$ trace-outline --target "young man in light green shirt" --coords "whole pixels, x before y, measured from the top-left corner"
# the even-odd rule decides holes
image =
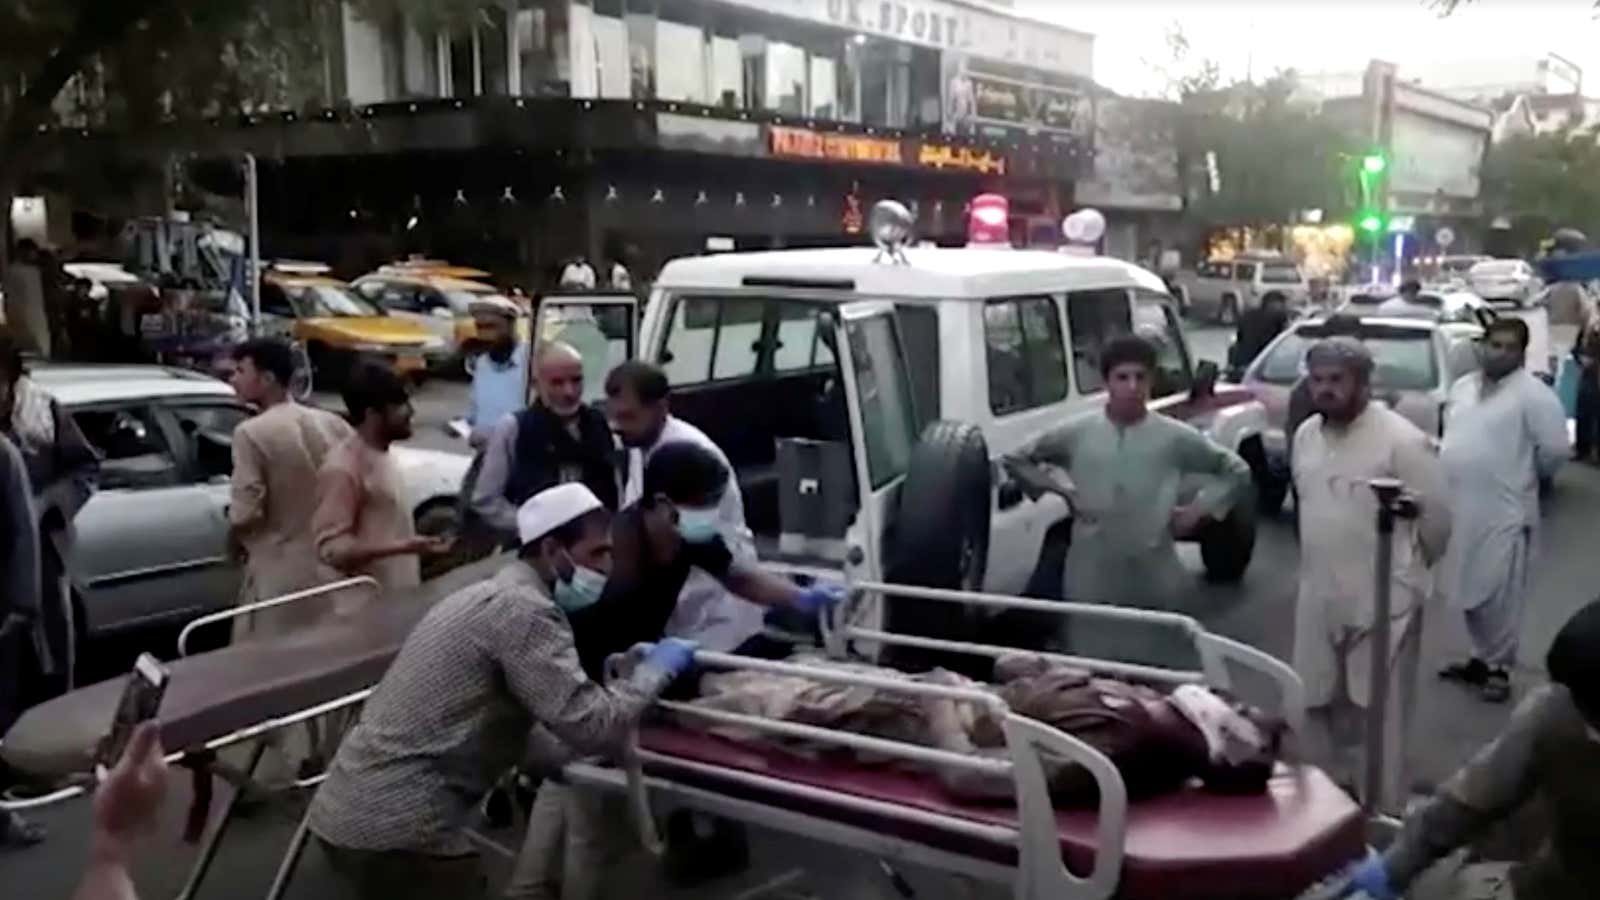
[[[1042,463],[1064,469],[1071,483],[1063,492],[1073,510],[1072,542],[1066,565],[1065,597],[1074,601],[1168,610],[1180,610],[1190,581],[1177,556],[1174,539],[1191,535],[1208,521],[1224,518],[1237,502],[1248,497],[1251,472],[1245,461],[1187,424],[1147,409],[1157,358],[1155,348],[1142,338],[1129,334],[1112,340],[1104,348],[1101,365],[1109,396],[1102,412],[1077,418],[1037,438],[1007,460],[1036,498],[1051,480],[1036,468]],[[1152,663],[1152,645],[1143,629],[1120,628],[1094,640],[1073,622],[1076,649],[1106,657]],[[1181,480],[1186,475],[1212,476],[1189,504],[1180,503]]]

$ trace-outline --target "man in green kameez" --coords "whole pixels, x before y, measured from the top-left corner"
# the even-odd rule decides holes
[[[1105,344],[1100,365],[1108,391],[1104,410],[1079,417],[1045,434],[1007,458],[1008,465],[1035,498],[1049,489],[1064,494],[1073,510],[1072,541],[1066,565],[1065,596],[1074,601],[1165,610],[1180,610],[1190,580],[1177,556],[1174,539],[1192,535],[1208,521],[1224,518],[1236,502],[1248,499],[1251,473],[1245,461],[1187,424],[1147,409],[1157,358],[1155,348],[1145,339],[1127,334]],[[1163,658],[1155,629],[1106,623],[1106,627],[1090,627],[1086,621],[1073,623],[1073,649],[1083,653],[1138,662],[1174,664]],[[1180,503],[1180,483],[1184,475],[1212,476],[1190,503]],[[1065,485],[1038,470],[1041,463],[1063,469],[1071,483]]]

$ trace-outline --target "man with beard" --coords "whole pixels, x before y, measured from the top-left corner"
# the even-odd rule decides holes
[[[537,395],[533,406],[502,419],[494,427],[482,451],[482,463],[471,497],[472,510],[502,544],[515,543],[516,510],[529,498],[551,486],[571,482],[583,482],[609,511],[618,509],[618,488],[615,461],[615,443],[604,414],[583,404],[583,360],[577,351],[562,342],[541,343],[532,360]]]
[[[678,510],[678,529],[689,543],[706,542],[720,536],[735,560],[754,563],[756,557],[752,535],[745,523],[742,497],[732,466],[721,449],[700,429],[669,414],[669,383],[665,373],[655,365],[638,360],[620,364],[608,374],[605,385],[609,418],[629,454],[622,504],[626,507],[642,499],[646,464],[657,449],[669,443],[688,442],[708,450],[727,474],[714,506]],[[688,577],[664,633],[694,639],[707,650],[731,652],[763,631],[763,609],[735,595],[703,571],[696,569]]]
[[[1292,464],[1299,519],[1301,558],[1292,661],[1307,690],[1307,756],[1349,781],[1357,770],[1351,758],[1365,744],[1364,709],[1370,701],[1371,641],[1375,611],[1373,568],[1377,545],[1377,499],[1369,484],[1376,478],[1399,479],[1414,497],[1421,513],[1416,519],[1398,522],[1393,536],[1389,686],[1382,749],[1387,764],[1378,809],[1396,813],[1404,807],[1406,785],[1402,751],[1415,693],[1423,606],[1433,591],[1433,567],[1443,554],[1450,535],[1450,512],[1446,499],[1443,472],[1428,437],[1400,415],[1369,398],[1374,363],[1370,352],[1353,338],[1335,337],[1317,342],[1307,353],[1307,378],[1315,413],[1300,426],[1293,438]]]
[[[384,593],[421,584],[419,555],[447,552],[450,538],[417,537],[390,444],[411,437],[413,411],[403,381],[389,369],[368,364],[356,371],[342,392],[355,433],[331,452],[321,468],[316,487],[319,500],[311,525],[326,581],[366,574],[377,579]]]
[[[1505,702],[1511,695],[1510,668],[1516,661],[1522,617],[1530,577],[1535,534],[1539,521],[1539,480],[1553,475],[1569,453],[1564,412],[1554,392],[1523,367],[1529,333],[1523,320],[1506,317],[1489,324],[1483,341],[1481,371],[1461,377],[1452,387],[1447,405],[1441,457],[1454,506],[1452,538],[1446,560],[1444,582],[1452,609],[1464,612],[1473,649],[1470,660],[1444,668],[1440,676],[1478,688],[1486,701]]]
[[[470,309],[475,328],[474,356],[469,357],[468,368],[471,378],[468,420],[469,442],[473,449],[481,451],[489,441],[492,432],[504,417],[518,413],[523,409],[527,382],[529,347],[516,339],[516,323],[521,312],[512,301],[496,296],[490,296],[472,302]]]

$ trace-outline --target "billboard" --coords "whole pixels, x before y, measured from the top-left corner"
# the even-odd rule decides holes
[[[1174,134],[1175,113],[1170,104],[1157,101],[1110,98],[1102,98],[1095,103],[1094,136],[1095,155],[1092,174],[1076,183],[1075,197],[1078,204],[1120,209],[1178,211],[1183,207],[1176,138]]]
[[[1090,99],[1085,90],[1012,78],[989,72],[964,54],[947,52],[942,57],[943,129],[948,134],[971,135],[986,130],[1022,130],[1028,133],[1086,138],[1093,128],[1093,113]]]

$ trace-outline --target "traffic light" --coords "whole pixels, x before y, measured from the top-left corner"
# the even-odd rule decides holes
[[[1383,231],[1386,223],[1382,210],[1382,195],[1379,184],[1387,169],[1387,160],[1381,153],[1375,152],[1362,157],[1357,175],[1360,183],[1361,205],[1357,220],[1359,230],[1374,237]]]
[[[1369,175],[1377,175],[1383,173],[1386,168],[1386,159],[1380,154],[1370,154],[1364,157],[1362,164],[1363,171]]]
[[[1375,235],[1383,229],[1383,222],[1381,216],[1374,213],[1368,213],[1363,215],[1358,224],[1361,231]]]

